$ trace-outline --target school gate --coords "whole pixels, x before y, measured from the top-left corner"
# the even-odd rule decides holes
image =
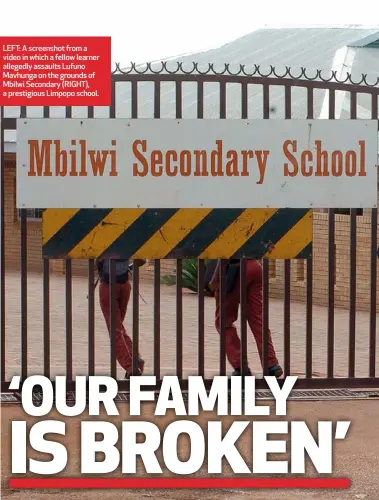
[[[347,377],[335,377],[335,210],[328,209],[328,299],[326,360],[327,376],[319,377],[313,375],[313,360],[312,239],[312,215],[309,209],[279,209],[269,233],[246,234],[244,244],[258,236],[258,247],[248,253],[241,252],[237,257],[263,257],[263,343],[264,373],[267,373],[267,338],[269,326],[269,258],[284,258],[284,294],[283,357],[280,361],[286,376],[291,374],[291,354],[298,347],[291,342],[291,258],[306,258],[306,294],[304,332],[305,352],[305,375],[299,378],[297,387],[302,389],[347,388],[379,388],[379,380],[376,356],[377,238],[377,208],[371,209],[370,276],[370,307],[365,358],[367,373],[365,377],[356,377],[356,327],[357,209],[350,210],[350,302],[348,332],[348,354],[345,361]],[[126,73],[118,67],[112,78],[112,103],[109,110],[108,118],[123,116],[117,101],[118,89],[124,87],[130,95],[128,115],[133,119],[139,118],[140,92],[148,88],[153,118],[161,118],[162,92],[170,92],[171,118],[186,118],[183,108],[186,85],[191,84],[197,91],[196,102],[192,102],[192,118],[203,119],[207,85],[217,86],[218,113],[221,120],[228,119],[228,86],[232,85],[234,101],[238,87],[239,118],[250,119],[249,104],[252,88],[258,88],[263,120],[269,120],[278,108],[283,109],[283,118],[292,119],[294,114],[292,95],[301,89],[306,97],[306,119],[318,118],[319,110],[315,110],[315,93],[325,91],[328,119],[335,119],[341,92],[350,96],[350,119],[357,119],[357,98],[362,95],[371,102],[371,119],[378,120],[378,87],[367,83],[363,74],[361,82],[352,82],[349,76],[342,82],[336,80],[336,74],[327,77],[319,72],[308,74],[304,68],[295,76],[289,68],[280,76],[272,66],[269,74],[263,74],[257,65],[251,73],[243,65],[235,75],[227,66],[217,73],[211,64],[204,72],[195,65],[189,71],[179,64],[173,69],[163,62],[160,68],[150,64],[142,70],[134,65]],[[88,238],[95,226],[106,219],[112,224],[112,218],[128,217],[113,210],[103,212],[95,208],[70,211],[49,209],[44,212],[43,273],[43,350],[40,354],[40,374],[51,377],[50,278],[49,257],[65,258],[65,293],[59,306],[65,311],[65,373],[70,382],[68,389],[72,389],[74,342],[72,316],[73,299],[72,258],[87,255],[90,249]],[[210,211],[214,226],[195,232],[207,214],[199,213],[188,223],[188,213],[179,215],[172,225],[170,250],[175,249],[182,238],[174,237],[180,227],[188,235],[194,234],[194,253],[186,254],[179,245],[176,252],[166,252],[161,239],[156,242],[164,257],[200,257],[198,266],[197,329],[189,333],[183,322],[183,306],[182,259],[178,259],[176,265],[176,315],[175,358],[173,364],[185,390],[186,384],[183,374],[183,338],[187,334],[197,338],[197,366],[192,366],[192,373],[205,377],[205,299],[203,285],[205,268],[202,249],[218,239],[237,218],[231,209],[215,209]],[[25,209],[20,210],[20,260],[21,264],[20,295],[21,332],[6,329],[7,307],[5,280],[1,279],[1,391],[8,390],[10,378],[7,366],[16,361],[6,357],[6,344],[12,342],[12,337],[20,335],[19,374],[23,379],[31,374],[28,368],[28,326],[27,214]],[[161,368],[161,313],[165,306],[161,292],[161,260],[154,259],[153,324],[148,333],[154,346],[153,365],[146,372],[157,376],[158,384],[164,374]],[[88,365],[80,368],[77,374],[96,375],[95,344],[95,276],[94,259],[88,260]],[[5,164],[5,135],[17,128],[17,120],[1,108],[2,171],[1,222],[1,277],[6,275],[5,260],[6,244],[4,228],[5,220],[5,190],[4,186]],[[133,362],[136,371],[140,335],[139,300],[139,272],[136,268],[133,274],[132,302],[128,315],[132,314]],[[245,262],[241,259],[241,308],[239,326],[242,350],[241,355],[242,366],[246,366],[248,334],[246,321]],[[115,320],[111,324],[110,356],[108,373],[117,378],[115,339]],[[226,374],[225,336],[214,331],[219,347],[219,374]],[[155,219],[154,233],[160,230],[166,218],[147,208],[141,222]],[[259,217],[259,209],[246,210],[246,219]],[[98,117],[96,108],[87,107],[86,118]],[[62,116],[68,120],[74,117],[73,108],[67,107]],[[109,245],[106,240],[90,257],[96,257]],[[47,119],[53,116],[49,107],[44,107],[42,116]],[[28,119],[28,109],[21,106],[19,117]],[[225,327],[225,314],[221,306],[221,334]],[[221,303],[225,295],[225,277],[221,281]],[[120,390],[128,390],[128,382],[119,379]],[[256,382],[259,389],[265,387],[264,380]],[[132,254],[146,243],[146,236]],[[266,211],[266,224],[273,214]],[[111,296],[115,294],[114,280],[111,285]],[[77,231],[80,224],[83,231],[79,238]],[[293,230],[301,220],[301,230]],[[224,259],[221,269],[222,277],[226,263]],[[216,250],[207,257],[218,257]],[[234,232],[229,232],[226,237],[231,238]],[[58,242],[54,238],[60,230]]]

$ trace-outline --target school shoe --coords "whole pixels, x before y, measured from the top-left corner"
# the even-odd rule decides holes
[[[145,361],[141,358],[139,358],[138,363],[137,374],[136,372],[135,376],[140,376],[143,374]],[[129,379],[132,374],[127,372],[126,371],[124,379]]]
[[[232,376],[242,376],[242,372],[241,369],[235,369],[232,374]],[[252,372],[251,371],[249,368],[247,368],[245,376],[252,376]]]
[[[276,365],[274,366],[269,368],[268,373],[269,376],[276,376],[274,377],[279,378],[283,375],[283,371],[280,365]],[[241,376],[241,370],[239,369],[235,369],[232,375],[233,376]],[[247,376],[252,376],[252,373],[250,369],[247,369],[246,377]]]
[[[279,378],[283,375],[283,371],[280,365],[276,365],[274,366],[269,368],[268,373],[269,376],[276,376],[274,377]]]

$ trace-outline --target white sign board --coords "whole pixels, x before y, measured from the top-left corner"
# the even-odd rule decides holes
[[[249,120],[98,119],[19,119],[17,123],[17,208],[201,208],[285,208],[368,208],[377,206],[377,178],[378,126],[375,120]]]

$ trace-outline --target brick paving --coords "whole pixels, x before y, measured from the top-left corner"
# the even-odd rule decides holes
[[[28,363],[29,375],[43,373],[43,302],[42,275],[29,273],[28,278]],[[65,277],[53,274],[50,278],[50,306],[51,376],[65,375]],[[20,373],[21,320],[20,311],[20,275],[8,273],[6,277],[6,379]],[[87,280],[76,276],[73,280],[73,365],[74,375],[87,374],[88,330]],[[175,374],[176,360],[176,327],[175,288],[161,285],[161,375]],[[198,333],[197,296],[184,290],[183,295],[184,376],[197,374],[197,339]],[[141,281],[140,291],[147,304],[140,300],[140,350],[146,362],[146,374],[153,373],[153,284]],[[305,304],[292,302],[291,307],[291,374],[303,376],[305,371]],[[327,363],[327,308],[315,306],[313,312],[313,376],[325,376]],[[349,314],[347,310],[335,309],[335,376],[347,376],[349,325]],[[206,376],[217,375],[219,354],[219,338],[214,327],[214,301],[210,298],[205,298],[205,340]],[[357,311],[356,332],[356,376],[368,376],[369,344],[369,313]],[[96,294],[95,325],[96,346],[95,359],[96,374],[109,374],[110,346],[109,339]],[[270,326],[279,358],[283,361],[283,301],[271,299],[270,304]],[[254,373],[261,373],[256,348],[251,334],[249,334],[249,360]],[[125,323],[130,333],[132,322],[132,304]],[[377,344],[377,376],[379,373],[379,338]],[[124,377],[120,368],[118,375]]]

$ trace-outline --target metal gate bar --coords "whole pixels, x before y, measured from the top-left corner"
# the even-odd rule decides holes
[[[249,85],[260,85],[262,89],[263,119],[271,119],[270,88],[284,88],[284,115],[287,120],[292,118],[292,88],[303,87],[306,91],[307,118],[314,119],[314,89],[327,90],[329,97],[329,119],[335,119],[336,92],[342,91],[350,93],[350,119],[357,119],[357,98],[360,93],[371,95],[371,111],[373,119],[378,119],[378,88],[374,86],[300,78],[293,78],[291,74],[279,78],[276,74],[265,76],[256,71],[253,75],[213,74],[211,69],[202,74],[182,73],[115,73],[112,78],[112,102],[108,112],[111,119],[117,116],[116,84],[129,84],[131,88],[131,116],[138,119],[138,83],[152,82],[154,86],[153,113],[155,118],[161,118],[161,83],[174,83],[175,101],[175,118],[180,119],[183,115],[183,83],[194,82],[197,88],[197,118],[204,119],[205,83],[219,83],[219,119],[227,119],[227,84],[239,84],[241,95],[241,119],[248,119]],[[369,341],[367,378],[356,377],[357,307],[357,210],[353,207],[350,212],[349,310],[347,378],[335,377],[335,283],[336,277],[335,210],[328,210],[328,289],[326,378],[316,378],[313,374],[313,263],[311,258],[306,263],[305,328],[305,378],[299,379],[298,388],[379,387],[379,378],[376,371],[377,271],[377,209],[371,210]],[[21,332],[20,373],[23,380],[28,374],[28,232],[27,212],[24,208],[20,212],[20,286]],[[73,387],[73,266],[70,260],[65,261],[65,344],[66,372],[69,387]],[[161,262],[154,260],[153,320],[152,330],[154,373],[158,380],[158,386],[163,375],[161,367]],[[176,269],[176,373],[185,389],[183,360],[184,352],[183,296],[182,261],[178,259]],[[283,366],[285,375],[291,374],[291,260],[285,260],[284,265]],[[50,262],[46,259],[42,262],[43,306],[43,374],[51,376],[50,329]],[[95,299],[95,265],[93,260],[88,260],[88,375],[96,374]],[[205,326],[204,261],[200,259],[198,268],[197,373],[205,378]],[[263,373],[268,374],[269,297],[270,287],[268,260],[263,260]],[[135,265],[133,275],[132,314],[133,318],[133,372],[137,373],[139,350],[139,270]],[[1,212],[1,227],[5,229],[5,131],[16,129],[16,119],[7,117],[1,107]],[[244,372],[247,368],[246,263],[242,260],[240,287],[241,309],[241,367]],[[219,374],[226,374],[225,309],[225,260],[220,268],[220,300],[221,306],[219,352]],[[116,292],[113,262],[111,269],[110,304],[111,311],[109,372],[117,379],[116,330],[114,301]],[[1,376],[2,390],[6,390],[9,383],[6,368],[6,314],[5,279],[1,279]],[[3,229],[1,237],[1,274],[5,277],[5,233]],[[94,107],[87,107],[87,118],[94,118]],[[68,107],[64,111],[67,119],[72,119],[72,108]],[[43,107],[43,118],[50,117],[50,107]],[[128,381],[119,380],[120,389],[128,389]],[[27,107],[20,107],[20,117],[27,117]],[[265,381],[258,381],[258,387],[265,387]]]
[[[0,203],[1,215],[0,213],[1,231],[0,244],[1,248],[0,263],[0,313],[1,342],[0,351],[1,364],[0,371],[2,384],[6,379],[6,335],[5,331],[6,321],[6,315],[5,310],[6,306],[5,291],[5,140],[4,111],[4,107],[0,106],[0,117],[1,121],[0,138],[0,166],[1,170]]]

